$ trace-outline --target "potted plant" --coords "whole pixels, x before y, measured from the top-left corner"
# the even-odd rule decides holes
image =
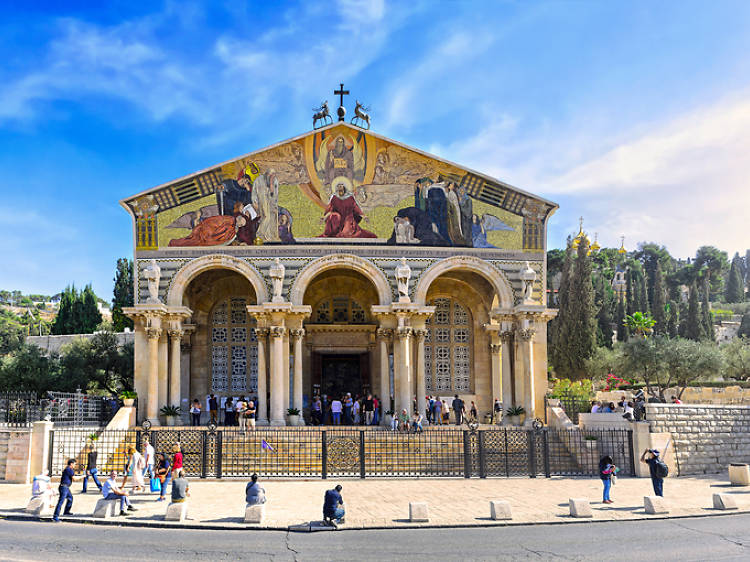
[[[181,415],[181,408],[178,406],[166,405],[161,408],[160,412],[162,416],[164,416],[167,426],[176,426],[176,421]]]
[[[292,407],[287,409],[287,417],[288,425],[293,426],[300,426],[300,410],[296,408]]]
[[[513,406],[508,408],[505,413],[508,418],[510,425],[519,426],[521,425],[521,416],[525,415],[525,409],[521,406]]]
[[[127,407],[133,407],[135,399],[137,397],[137,393],[133,391],[124,391],[119,395],[123,402],[123,405]]]
[[[596,450],[597,447],[598,437],[593,435],[585,435],[584,438],[584,442],[586,446],[586,448],[590,451]]]
[[[389,428],[391,427],[393,418],[394,412],[393,410],[386,410],[384,414],[384,420],[385,426]]]

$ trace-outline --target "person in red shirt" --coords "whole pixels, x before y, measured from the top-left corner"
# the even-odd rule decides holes
[[[172,447],[173,459],[172,471],[174,474],[178,470],[183,469],[183,454],[180,447],[179,443],[177,443]]]

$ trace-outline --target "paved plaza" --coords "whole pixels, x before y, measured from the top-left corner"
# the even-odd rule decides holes
[[[587,498],[591,501],[594,521],[623,520],[662,517],[646,515],[643,506],[643,496],[652,494],[651,480],[642,478],[621,478],[613,488],[612,497],[615,503],[607,505],[601,503],[601,482],[597,479],[585,479],[555,477],[531,479],[461,479],[359,480],[263,481],[269,499],[262,528],[283,529],[322,518],[323,492],[341,482],[347,513],[344,528],[395,528],[411,526],[475,526],[582,521],[569,517],[568,498]],[[726,475],[670,478],[665,481],[665,492],[670,510],[669,517],[701,516],[750,511],[750,488],[730,486]],[[191,526],[243,528],[245,480],[219,481],[194,479],[190,481],[190,500],[187,524]],[[131,515],[110,520],[119,524],[162,525],[167,502],[156,502],[158,494],[135,494],[132,504],[139,510]],[[22,515],[30,490],[30,485],[0,484],[0,515]],[[100,494],[90,491],[85,495],[79,493],[82,484],[77,482],[73,485],[75,518],[90,518]],[[491,521],[489,500],[507,499],[512,505],[513,521]],[[430,523],[408,523],[409,502],[428,502]],[[713,493],[729,493],[735,498],[739,509],[733,512],[717,511],[712,508]]]

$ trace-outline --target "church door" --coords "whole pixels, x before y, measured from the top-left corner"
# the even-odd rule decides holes
[[[321,355],[321,393],[331,397],[341,397],[349,391],[354,398],[357,394],[361,394],[363,390],[363,382],[362,378],[363,374],[360,367],[362,360],[361,355]]]

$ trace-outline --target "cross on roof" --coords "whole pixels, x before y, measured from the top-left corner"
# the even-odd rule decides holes
[[[344,121],[345,111],[343,107],[343,96],[350,94],[349,90],[344,90],[344,84],[340,82],[340,87],[338,90],[334,90],[334,95],[340,95],[340,106],[338,110],[339,121]]]

